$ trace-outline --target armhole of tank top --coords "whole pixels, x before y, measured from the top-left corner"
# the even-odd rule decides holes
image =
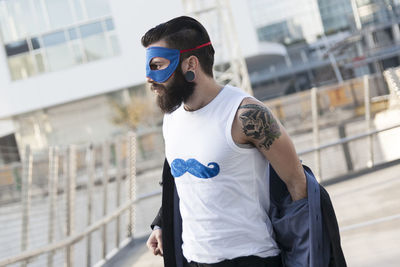
[[[167,125],[166,120],[166,115],[164,114],[163,118],[162,131],[162,135],[165,143],[165,131],[167,126],[166,123]]]
[[[233,107],[227,121],[227,123],[225,131],[225,135],[227,142],[231,148],[235,151],[239,153],[251,153],[257,148],[251,147],[253,148],[248,148],[240,147],[235,143],[232,137],[232,130],[233,122],[239,106],[245,98],[252,97],[247,95],[242,95],[242,96],[238,98],[234,104],[231,106]]]

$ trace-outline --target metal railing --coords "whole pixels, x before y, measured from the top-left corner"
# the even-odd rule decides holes
[[[135,226],[134,216],[135,212],[134,205],[149,196],[136,197],[136,133],[131,133],[125,138],[118,139],[115,143],[115,158],[110,157],[110,143],[106,142],[100,146],[102,154],[102,162],[101,167],[96,169],[95,158],[95,145],[77,147],[72,145],[63,151],[56,147],[50,148],[48,152],[48,186],[47,194],[33,194],[34,153],[27,146],[22,163],[21,196],[20,201],[1,206],[0,213],[2,224],[10,217],[13,229],[2,228],[16,236],[21,236],[20,241],[7,233],[2,233],[2,252],[12,256],[0,257],[0,267],[15,263],[21,263],[21,267],[31,263],[40,266],[57,266],[61,264],[68,266],[92,266],[105,261],[119,248],[132,238]],[[78,150],[85,150],[85,160],[86,168],[82,169],[80,184],[79,188],[77,181]],[[94,231],[101,231],[100,241],[93,242]],[[14,246],[7,251],[7,238],[11,244],[21,245],[19,250]],[[125,239],[121,241],[121,225],[126,229]],[[113,177],[110,176],[110,166],[111,160],[115,169]],[[115,220],[115,229],[110,232],[108,225]],[[95,183],[103,185],[102,191],[96,190]],[[86,253],[76,256],[78,247]],[[77,242],[86,239],[86,246]],[[99,170],[101,178],[96,180],[96,174]],[[108,202],[115,202],[114,207],[109,207]],[[100,256],[94,254],[94,250],[101,251]],[[104,201],[95,201],[95,196],[100,198]],[[110,241],[109,236],[114,236],[114,242]],[[115,190],[110,191],[109,186],[114,186]],[[56,230],[56,226],[61,224],[61,229]],[[48,244],[43,246],[37,245],[44,242]],[[21,212],[21,218],[14,216]],[[20,231],[16,230],[20,221]],[[65,180],[60,183],[60,176]],[[121,204],[122,198],[127,199]],[[124,154],[123,147],[127,150]],[[83,229],[82,224],[87,224]],[[113,243],[113,247],[107,246]],[[41,257],[47,254],[47,258]],[[58,197],[62,194],[63,198]],[[38,239],[39,234],[42,238]],[[109,213],[112,208],[113,212]]]
[[[21,262],[25,262],[40,255],[53,252],[60,249],[64,249],[73,245],[84,238],[90,236],[90,234],[99,229],[105,226],[110,222],[118,218],[124,212],[130,209],[132,209],[133,205],[143,200],[159,195],[162,191],[155,191],[155,192],[140,196],[136,199],[133,199],[126,202],[120,207],[112,213],[87,227],[82,233],[75,234],[61,241],[50,244],[41,248],[29,251],[22,253],[17,256],[7,258],[0,261],[0,266],[7,266],[5,265]],[[105,260],[110,258],[115,252],[109,254],[104,256],[103,260],[97,263],[97,265],[102,264]],[[73,263],[69,262],[70,266]],[[122,243],[127,243],[126,241]]]
[[[348,137],[340,138],[322,145],[320,140],[321,122],[320,114],[327,112],[321,110],[319,99],[321,93],[326,93],[316,88],[311,88],[311,104],[312,122],[313,144],[313,148],[306,149],[299,153],[299,155],[305,155],[313,153],[314,157],[314,164],[313,166],[314,172],[318,180],[321,181],[322,177],[321,151],[338,145],[346,145],[352,141],[358,140],[362,138],[367,138],[367,144],[363,152],[367,154],[367,168],[374,167],[375,161],[374,141],[373,137],[379,133],[393,129],[400,125],[397,125],[378,130],[373,130],[373,103],[371,95],[371,84],[373,84],[374,78],[373,80],[367,75],[362,77],[360,82],[362,91],[363,101],[359,101],[358,105],[354,106],[354,110],[362,108],[362,112],[364,116],[364,133]],[[343,148],[346,160],[348,171],[353,171],[351,160],[350,149]],[[383,96],[378,96],[379,100],[382,99]],[[385,75],[386,81],[387,79],[387,75]],[[340,116],[340,114],[336,114],[336,116]]]
[[[315,170],[315,174],[317,178],[320,182],[324,180],[321,171],[321,158],[320,153],[324,150],[333,147],[337,146],[341,146],[357,140],[364,139],[368,138],[368,143],[366,147],[368,147],[369,155],[367,164],[366,164],[368,168],[372,168],[375,164],[374,157],[374,151],[372,143],[370,140],[372,137],[380,133],[392,130],[396,128],[400,128],[400,124],[396,124],[386,128],[373,130],[368,132],[347,137],[343,138],[314,147],[304,150],[300,151],[297,155],[301,156],[314,153],[315,157],[313,158],[315,159],[314,166],[316,166]],[[332,179],[337,177],[329,177]]]

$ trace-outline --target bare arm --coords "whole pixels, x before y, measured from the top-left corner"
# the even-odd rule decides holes
[[[302,165],[299,160],[293,144],[290,138],[281,124],[273,115],[271,111],[262,103],[252,98],[245,98],[239,107],[232,126],[232,136],[235,142],[242,144],[253,144],[269,161],[277,173],[285,183],[288,189],[293,201],[301,199],[307,196],[306,183],[306,179]]]

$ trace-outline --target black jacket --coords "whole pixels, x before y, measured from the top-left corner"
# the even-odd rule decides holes
[[[270,195],[271,205],[269,214],[276,236],[276,240],[281,250],[282,261],[285,266],[336,267],[346,267],[346,262],[341,248],[339,231],[335,213],[329,195],[325,189],[317,183],[314,176],[309,168],[304,166],[307,181],[308,199],[291,202],[288,189],[270,165]],[[179,201],[173,177],[170,172],[170,167],[166,159],[163,167],[162,184],[163,189],[162,200],[162,206],[151,226],[157,225],[162,227],[162,232],[165,267],[182,267],[183,263],[181,231],[182,233],[182,220],[179,211]]]

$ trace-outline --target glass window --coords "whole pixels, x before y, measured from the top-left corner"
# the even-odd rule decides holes
[[[36,55],[35,53],[36,68],[39,73],[41,73],[45,72],[45,70],[44,57],[42,53],[37,53]]]
[[[69,40],[73,40],[78,39],[78,35],[77,30],[76,28],[72,28],[68,30]]]
[[[28,34],[33,33],[35,26],[33,15],[33,11],[32,13],[30,4],[25,1],[27,0],[15,0],[13,1],[5,1],[7,5],[7,9],[8,15],[9,25],[11,28],[12,40],[23,38]]]
[[[6,43],[10,42],[13,40],[11,30],[11,25],[9,25],[10,20],[8,17],[8,13],[6,3],[5,1],[0,1],[0,31],[3,42]]]
[[[39,49],[40,47],[40,43],[39,38],[35,37],[33,38],[31,38],[31,44],[33,49]]]
[[[121,54],[120,53],[120,49],[118,39],[116,35],[112,35],[108,38],[110,38],[110,41],[114,56],[115,55]]]
[[[35,74],[35,70],[32,58],[30,54],[29,53],[26,53],[19,55],[8,58],[8,63],[11,76],[12,80],[24,79]]]
[[[46,20],[47,13],[45,11],[45,6],[42,4],[45,3],[41,0],[31,0],[33,5],[32,6],[32,11],[34,12],[35,16],[36,26],[36,30],[32,33],[35,34],[35,35],[49,30],[49,26]]]
[[[102,27],[101,22],[94,22],[96,23],[92,23],[80,26],[81,37],[84,38],[88,37],[92,35],[98,34],[102,32],[104,32],[103,31]]]
[[[89,37],[82,39],[83,45],[87,60],[90,61],[98,60],[98,59],[106,57],[111,56],[111,54],[107,45],[107,41],[103,32],[102,34],[93,35]]]
[[[111,11],[109,5],[108,0],[84,0],[86,7],[87,14],[89,19],[110,15],[111,13]]]
[[[111,31],[114,30],[115,27],[114,26],[113,20],[110,18],[111,19],[107,19],[105,22],[107,31]]]
[[[61,31],[57,32],[49,34],[43,36],[43,42],[46,47],[60,44],[66,42],[65,34],[64,31]]]
[[[49,19],[50,24],[53,29],[67,26],[68,25],[73,24],[73,18],[70,6],[68,0],[45,0],[47,8]]]
[[[71,66],[74,65],[74,60],[73,56],[69,47],[66,43],[62,44],[58,44],[60,45],[53,46],[46,48],[46,57],[49,69],[49,70],[53,71],[63,69]]]
[[[76,64],[80,64],[83,63],[83,54],[80,43],[76,42],[75,42],[71,44],[72,50],[74,61]]]
[[[15,42],[5,45],[5,47],[7,56],[11,56],[27,52],[29,49],[28,44],[26,40],[24,40]]]
[[[75,17],[76,22],[79,22],[85,19],[84,10],[82,4],[82,0],[72,0],[73,8],[74,9],[76,18]]]

